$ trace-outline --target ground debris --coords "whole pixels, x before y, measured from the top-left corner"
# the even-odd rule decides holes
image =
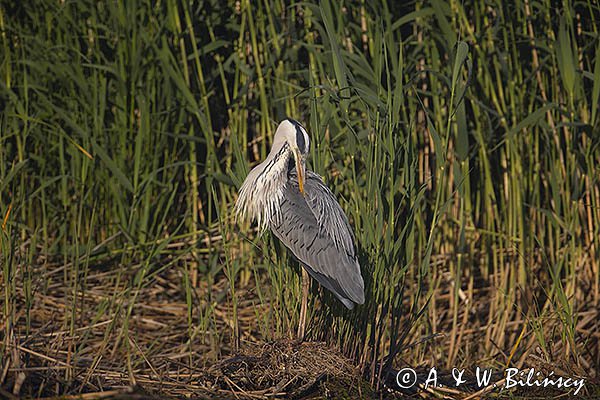
[[[321,342],[305,342],[285,339],[268,343],[247,345],[234,355],[215,364],[208,368],[203,386],[210,386],[214,389],[222,389],[248,398],[267,397],[304,398],[314,395],[334,398],[351,397],[353,392],[356,396],[361,389],[361,375],[357,368],[336,350]]]

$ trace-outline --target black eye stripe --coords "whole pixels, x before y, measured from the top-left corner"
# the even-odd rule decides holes
[[[305,153],[306,149],[306,143],[304,135],[304,130],[299,122],[291,118],[287,118],[287,120],[295,126],[296,130],[296,138],[297,146],[301,154]]]
[[[298,149],[302,155],[305,151],[305,145],[306,147],[304,135],[300,127],[296,125],[296,138]]]

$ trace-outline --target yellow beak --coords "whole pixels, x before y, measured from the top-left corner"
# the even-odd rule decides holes
[[[295,151],[294,154],[295,161],[298,180],[299,188],[301,194],[304,195],[304,167],[301,163],[301,158],[297,151]]]

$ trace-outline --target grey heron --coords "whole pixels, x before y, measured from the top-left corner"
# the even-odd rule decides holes
[[[349,309],[353,309],[354,305],[364,303],[364,283],[354,245],[354,239],[347,217],[334,196],[318,174],[306,169],[306,161],[310,146],[310,139],[304,127],[295,120],[289,118],[282,121],[277,128],[269,155],[264,161],[251,170],[241,187],[235,207],[236,215],[243,219],[247,218],[257,221],[260,231],[270,228],[274,235],[289,249],[302,265],[302,282],[303,292],[298,330],[298,337],[304,338],[309,284],[309,275],[330,291]]]

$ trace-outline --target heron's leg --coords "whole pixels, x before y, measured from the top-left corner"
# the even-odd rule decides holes
[[[304,339],[305,334],[306,322],[307,308],[308,296],[309,292],[310,278],[308,272],[302,266],[302,298],[300,314],[298,329],[297,333],[298,339]]]

